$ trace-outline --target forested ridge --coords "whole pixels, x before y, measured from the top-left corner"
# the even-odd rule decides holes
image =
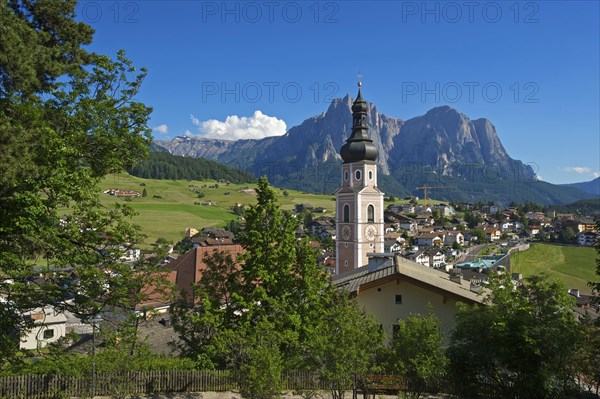
[[[252,182],[256,180],[254,176],[247,172],[229,167],[203,158],[190,158],[181,156],[177,156],[164,152],[151,152],[149,158],[142,160],[127,171],[134,176],[143,178],[185,180],[203,180],[207,179],[220,180],[225,180],[238,183]]]

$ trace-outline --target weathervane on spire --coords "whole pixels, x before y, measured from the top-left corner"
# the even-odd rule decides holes
[[[356,75],[357,80],[357,84],[359,88],[363,85],[362,84],[361,80],[363,76],[363,74],[359,71]]]

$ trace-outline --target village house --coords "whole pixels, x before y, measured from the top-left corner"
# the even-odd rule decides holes
[[[431,214],[432,212],[432,208],[431,206],[417,205],[415,207],[415,212],[421,214]]]
[[[401,208],[403,213],[407,213],[414,214],[416,211],[416,209],[414,205],[410,203],[406,203],[408,204],[403,204]]]
[[[397,221],[398,225],[399,228],[411,234],[413,234],[417,231],[418,227],[418,224],[416,220],[410,217],[403,215],[398,215]]]
[[[526,234],[530,237],[534,237],[537,236],[542,228],[541,225],[537,224],[533,224],[535,225],[529,225],[525,230]]]
[[[442,246],[444,241],[445,233],[439,233],[436,232],[423,234],[416,236],[417,242],[418,247],[425,247]]]
[[[51,306],[47,306],[43,308],[38,308],[24,313],[25,318],[33,321],[34,325],[32,329],[27,331],[22,336],[19,345],[19,349],[30,350],[34,350],[43,348],[56,341],[66,336],[67,318],[62,312],[58,312]]]
[[[432,226],[435,222],[433,216],[429,214],[418,214],[414,219],[420,227],[421,226]]]
[[[431,249],[429,250],[425,250],[423,254],[428,257],[429,257],[429,267],[438,268],[442,268],[446,263],[446,257],[444,253],[439,250],[435,249]]]
[[[484,296],[472,291],[470,282],[465,281],[460,278],[455,278],[444,272],[420,265],[397,254],[370,254],[368,266],[346,272],[333,277],[333,283],[337,288],[346,290],[350,296],[355,297],[360,306],[375,317],[381,324],[388,338],[393,336],[398,324],[398,320],[402,320],[413,314],[426,314],[432,311],[442,322],[442,332],[449,333],[454,323],[454,316],[457,311],[456,303],[460,302],[468,304],[483,304]]]
[[[175,285],[181,297],[192,303],[196,300],[193,286],[200,281],[203,271],[208,267],[206,262],[207,257],[219,251],[229,252],[235,261],[237,256],[244,252],[243,248],[238,244],[233,243],[211,238],[205,238],[203,242],[206,245],[199,245],[192,250],[178,257],[177,259],[165,266],[166,275],[167,280]],[[159,295],[148,300],[152,302],[161,303],[166,300]]]
[[[574,214],[556,214],[556,218],[559,220],[574,220],[575,216]]]
[[[464,235],[459,231],[447,231],[444,240],[444,244],[447,245],[453,245],[456,241],[459,245],[463,246],[465,241],[464,239]]]
[[[401,218],[401,214],[388,209],[384,210],[384,223],[397,223],[400,218]]]
[[[402,212],[403,206],[403,204],[391,204],[387,206],[386,210],[394,213],[398,213]]]
[[[593,323],[597,322],[600,318],[600,306],[595,300],[595,296],[581,293],[579,289],[569,289],[568,293],[574,297],[576,301],[576,303],[572,310],[577,317],[578,321],[582,323]]]
[[[318,236],[335,236],[335,232],[336,226],[334,218],[326,216],[321,216],[312,220],[310,225],[311,229],[313,235]]]
[[[137,197],[141,197],[141,193],[137,191],[133,190],[108,189],[104,191],[104,193],[110,195],[118,197],[130,197],[128,198]]]
[[[493,242],[497,241],[501,238],[501,234],[502,234],[500,229],[496,227],[488,227],[484,229],[484,231],[486,235],[486,240],[489,242]]]
[[[335,241],[336,239],[336,230],[335,228],[331,228],[323,231],[319,234],[319,236],[321,239],[330,238]]]
[[[493,215],[499,212],[501,208],[495,205],[486,205],[481,208],[481,210],[482,212],[488,215]]]
[[[596,244],[597,240],[597,234],[594,232],[584,232],[577,235],[577,243],[582,246],[592,246]]]
[[[404,238],[403,238],[401,233],[395,232],[389,232],[384,234],[384,239],[390,239],[399,242],[404,242]]]
[[[233,233],[229,231],[224,228],[214,227],[209,227],[202,229],[201,234],[211,238],[220,239],[234,239],[235,237]]]
[[[455,213],[455,211],[453,207],[443,204],[438,204],[440,205],[435,205],[432,210],[439,210],[441,216],[450,217],[452,217]]]
[[[452,248],[453,247],[446,247],[442,248],[442,250],[444,253],[446,257],[446,261],[448,261],[448,258],[453,258],[453,259],[458,257],[461,256],[462,252],[461,250]]]
[[[184,236],[186,239],[190,239],[197,234],[198,234],[199,231],[196,229],[191,227],[187,227],[185,231]]]
[[[523,228],[523,224],[521,222],[517,221],[505,221],[507,222],[502,222],[499,226],[499,228],[503,231],[501,232],[510,231],[515,232],[519,231]]]
[[[384,238],[384,248],[385,252],[389,252],[389,253],[402,251],[403,247],[403,243],[396,240],[392,238]]]
[[[403,257],[423,266],[430,267],[430,259],[428,255],[426,254],[424,250],[416,250],[418,251],[413,251],[406,253]]]
[[[544,213],[542,212],[527,212],[525,215],[528,220],[532,220],[543,221],[546,217]]]
[[[591,232],[595,231],[595,224],[593,219],[589,218],[577,218],[577,219],[561,221],[561,225],[566,228],[569,227],[573,229],[576,233],[585,232]]]

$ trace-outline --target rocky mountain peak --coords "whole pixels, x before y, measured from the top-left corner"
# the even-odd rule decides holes
[[[503,184],[513,186],[512,182],[522,183],[523,178],[529,179],[525,189],[540,195],[531,184],[535,180],[533,170],[508,155],[492,122],[484,118],[472,120],[464,114],[449,106],[439,106],[406,121],[379,113],[374,104],[367,102],[367,117],[368,133],[377,149],[382,189],[391,188],[390,193],[412,192],[414,182],[407,183],[407,172],[410,178],[422,178],[414,174],[415,168],[427,168],[434,174],[456,180],[455,184],[467,184],[467,188],[476,187],[471,179],[482,169],[487,169],[485,177],[494,191]],[[246,140],[232,141],[178,137],[170,141],[155,142],[176,155],[202,157],[247,169],[256,175],[267,174],[273,183],[290,188],[311,189],[322,192],[333,192],[339,184],[341,158],[338,152],[351,134],[353,97],[347,95],[332,101],[325,112],[307,119],[299,125],[290,128],[285,135],[257,140]],[[476,190],[468,197],[473,200],[484,194]],[[548,198],[537,198],[541,204],[552,200]],[[491,176],[498,181],[489,181]]]

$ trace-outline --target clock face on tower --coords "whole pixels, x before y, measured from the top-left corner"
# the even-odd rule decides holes
[[[365,228],[365,237],[368,241],[372,241],[375,240],[377,234],[377,230],[375,226],[371,225],[370,225]]]
[[[342,238],[345,240],[349,240],[351,236],[351,227],[348,225],[344,225],[342,228],[341,235],[342,233]]]

